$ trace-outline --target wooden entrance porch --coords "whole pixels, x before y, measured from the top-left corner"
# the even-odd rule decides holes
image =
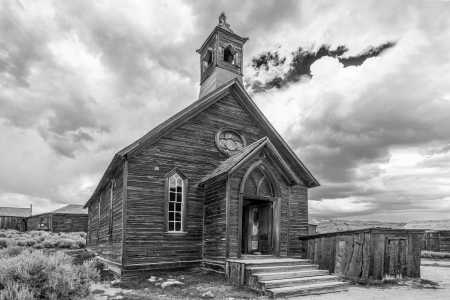
[[[318,265],[312,264],[310,260],[297,258],[285,257],[277,257],[269,255],[244,255],[238,259],[227,259],[225,265],[225,275],[228,281],[234,285],[239,286],[246,286],[258,292],[274,297],[296,296],[327,293],[342,291],[346,290],[347,283],[341,280],[336,276],[330,274],[328,270],[320,270]]]

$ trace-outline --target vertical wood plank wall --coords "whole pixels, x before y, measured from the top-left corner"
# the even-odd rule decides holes
[[[384,229],[378,228],[373,229],[366,229],[351,231],[322,234],[300,237],[299,242],[304,244],[307,249],[307,258],[320,267],[345,278],[361,282],[378,281],[387,278],[401,278],[405,277],[416,278],[420,277],[420,253],[423,241],[423,231],[419,230]]]
[[[450,230],[431,230],[433,231],[429,231],[425,232],[424,239],[424,244],[423,249],[428,251],[441,252],[450,252]]]
[[[0,216],[0,229],[12,229],[21,231],[25,231],[26,229],[27,222],[26,218],[22,217],[8,216]]]

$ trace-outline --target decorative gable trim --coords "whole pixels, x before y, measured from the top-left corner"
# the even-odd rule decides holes
[[[257,154],[261,152],[263,148],[267,147],[273,157],[279,164],[281,170],[287,182],[292,183],[298,184],[302,182],[300,178],[295,174],[267,137],[264,137],[241,150],[241,151],[223,162],[221,165],[208,175],[202,179],[201,184],[204,184],[209,181],[222,176],[231,174],[240,168],[246,162]]]

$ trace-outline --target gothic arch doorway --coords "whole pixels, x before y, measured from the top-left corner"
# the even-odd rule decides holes
[[[260,160],[249,167],[241,182],[240,199],[240,234],[241,254],[265,255],[278,254],[278,227],[279,219],[278,206],[279,193],[275,178]]]

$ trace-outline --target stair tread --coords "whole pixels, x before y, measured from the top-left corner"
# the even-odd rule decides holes
[[[280,263],[285,263],[292,262],[292,263],[299,262],[297,263],[304,262],[311,262],[311,260],[307,259],[287,258],[246,258],[242,259],[229,259],[226,261],[233,262],[237,262],[247,264],[259,264]]]
[[[257,273],[253,275],[256,276],[260,277],[265,276],[269,276],[283,274],[289,274],[302,273],[306,274],[311,273],[327,273],[328,275],[328,271],[327,270],[313,269],[311,270],[295,270],[283,271],[273,272]]]
[[[324,279],[322,280],[338,279],[338,277],[334,275],[318,275],[320,276],[300,277],[288,278],[280,279],[264,280],[260,280],[260,283],[267,284],[287,283],[292,282],[299,282],[306,281]]]
[[[336,281],[338,282],[329,282],[317,283],[301,285],[290,286],[286,287],[271,288],[267,289],[272,293],[276,295],[276,294],[285,293],[293,293],[299,291],[306,291],[319,289],[323,288],[342,287],[346,286],[349,284],[348,283],[340,281]]]
[[[316,264],[297,264],[293,265],[280,265],[262,266],[252,266],[246,267],[247,269],[252,270],[261,270],[277,268],[299,268],[304,269],[309,267],[310,268],[316,268],[320,267]]]

